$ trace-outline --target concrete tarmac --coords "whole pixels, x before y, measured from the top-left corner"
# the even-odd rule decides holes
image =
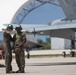
[[[25,73],[14,73],[6,74],[5,71],[5,67],[0,67],[0,75],[19,75],[17,74],[22,75],[76,75],[76,57],[65,57],[67,58],[61,57],[43,57],[39,58],[31,58],[29,59],[25,58],[26,62],[25,66],[26,64],[25,69]],[[12,61],[13,72],[14,71],[18,70],[17,64],[16,63],[14,58]],[[5,63],[4,60],[0,60],[0,64],[4,64]]]

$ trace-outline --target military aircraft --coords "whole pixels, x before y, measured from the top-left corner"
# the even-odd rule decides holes
[[[58,0],[58,1],[60,5],[63,10],[66,17],[67,18],[56,20],[50,23],[50,25],[45,26],[47,25],[39,26],[40,27],[33,26],[31,30],[36,33],[40,32],[40,34],[50,35],[52,38],[52,36],[55,37],[59,37],[69,39],[71,39],[71,35],[73,37],[75,37],[76,27],[76,0]],[[26,28],[29,26],[27,25],[28,26],[24,28]]]
[[[76,22],[76,0],[58,0],[58,1],[60,5],[63,10],[66,17],[67,18],[61,19],[56,20],[52,22],[51,21],[49,25],[33,25],[19,24],[23,27],[23,31],[26,31],[34,33],[34,35],[37,34],[46,35],[50,35],[52,37],[58,37],[62,38],[71,39],[71,35],[73,38],[75,37],[76,25],[75,26]],[[12,24],[14,26],[18,24]]]

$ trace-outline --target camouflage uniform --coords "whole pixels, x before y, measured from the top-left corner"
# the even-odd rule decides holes
[[[24,72],[25,64],[25,57],[23,44],[21,47],[17,48],[17,51],[15,51],[15,55],[17,66],[19,67],[19,71]],[[25,38],[26,40],[26,36],[25,33],[21,32],[20,33],[16,33],[13,38],[14,42],[14,47],[19,46],[24,40]],[[15,49],[16,49],[16,48],[15,47]]]
[[[12,65],[11,67],[12,57],[12,51],[11,44],[10,44],[12,39],[11,35],[8,33],[4,32],[3,37],[3,47],[5,55],[5,61],[6,69],[6,73],[10,73],[8,72],[12,71]]]

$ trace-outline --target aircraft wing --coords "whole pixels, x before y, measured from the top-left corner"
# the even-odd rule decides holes
[[[50,35],[52,37],[57,37],[69,39],[71,38],[71,36],[75,37],[76,25],[76,24],[66,24],[62,25],[52,25],[40,26],[34,27],[36,26],[32,27],[27,28],[29,27],[25,27],[23,31],[25,31],[25,29],[26,29],[31,32],[35,35],[35,34],[44,35]]]
[[[64,24],[50,25],[39,25],[41,26],[37,25],[29,25],[21,24],[22,27],[24,32],[28,32],[28,34],[32,34],[37,35],[35,34],[44,35],[50,35],[52,37],[58,37],[63,38],[70,39],[71,36],[75,37],[76,25],[75,23],[71,23],[71,21],[68,25],[68,23]],[[16,26],[16,24],[11,24],[14,26]]]
[[[67,19],[72,20],[76,19],[76,0],[58,0],[60,4],[60,5],[62,8],[67,18]]]

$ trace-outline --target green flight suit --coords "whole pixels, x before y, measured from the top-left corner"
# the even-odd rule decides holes
[[[12,57],[12,51],[11,44],[10,44],[12,40],[12,38],[10,34],[5,32],[3,34],[3,47],[5,55],[5,63],[6,69],[6,73],[10,73],[8,72],[12,71],[12,65],[11,67]]]
[[[25,58],[24,49],[23,45],[19,48],[18,49],[16,53],[15,51],[15,55],[17,66],[18,66],[20,71],[23,72],[24,72],[25,64]],[[16,33],[13,38],[14,42],[14,47],[17,46],[19,46],[23,41],[26,37],[25,33],[21,32],[17,34],[18,33]],[[19,51],[18,52],[18,50],[19,50]]]

